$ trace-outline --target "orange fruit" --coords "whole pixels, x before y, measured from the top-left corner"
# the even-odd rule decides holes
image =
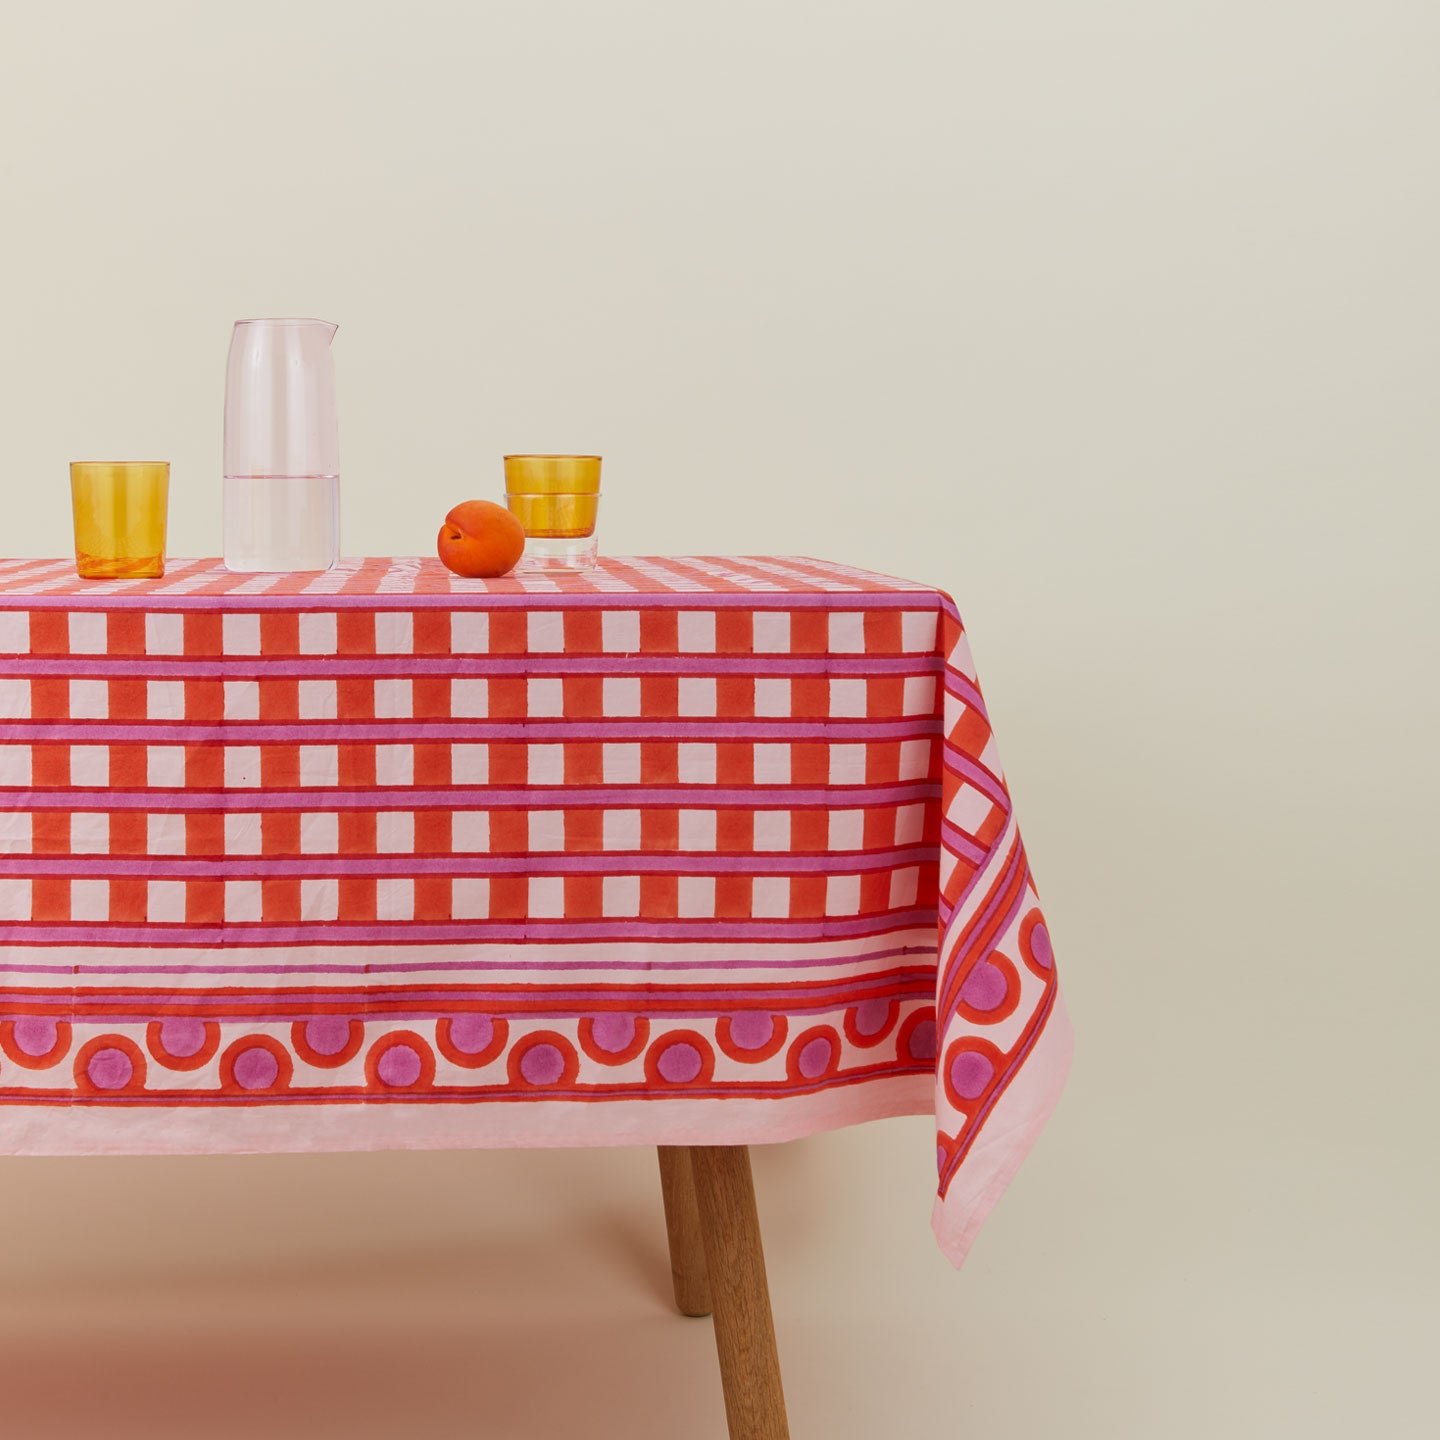
[[[486,500],[469,500],[450,509],[438,534],[437,547],[439,558],[453,573],[470,578],[494,578],[509,573],[523,554],[525,533],[519,520],[505,507]]]

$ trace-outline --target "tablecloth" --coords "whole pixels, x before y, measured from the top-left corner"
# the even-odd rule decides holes
[[[172,1153],[564,1145],[769,1143],[893,1114],[933,1114],[937,1140],[936,1236],[956,1264],[1058,1099],[1072,1047],[1044,922],[959,615],[937,589],[815,559],[608,559],[594,571],[463,581],[430,559],[367,559],[322,574],[239,576],[211,560],[173,562],[162,580],[80,582],[68,561],[0,561],[0,1154]]]

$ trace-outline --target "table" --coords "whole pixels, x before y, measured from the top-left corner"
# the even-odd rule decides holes
[[[902,1113],[934,1115],[937,1144],[936,1238],[957,1265],[1059,1098],[1072,1045],[1049,942],[960,619],[948,595],[926,586],[811,558],[608,558],[594,571],[464,581],[430,559],[366,559],[313,575],[230,575],[214,560],[173,562],[162,580],[79,582],[69,561],[0,561],[0,1154],[29,1155],[644,1144],[660,1148],[680,1308],[715,1307],[733,1434],[784,1433],[774,1349],[745,1148]]]

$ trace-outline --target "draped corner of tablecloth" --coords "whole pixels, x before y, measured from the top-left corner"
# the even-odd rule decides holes
[[[943,591],[851,567],[797,557],[608,559],[592,572],[468,582],[417,558],[347,562],[325,575],[232,576],[214,561],[175,561],[162,581],[76,582],[68,562],[0,561],[0,1154],[173,1153],[563,1145],[768,1143],[899,1113],[934,1113],[937,1144],[936,1236],[956,1264],[1033,1141],[1062,1087],[1071,1043],[1046,930],[959,614]]]
[[[1074,1037],[1062,996],[1057,994],[1039,1034],[1017,1073],[982,1120],[962,1164],[950,1170],[946,1184],[947,1156],[943,1140],[937,1156],[943,1182],[933,1207],[932,1228],[943,1252],[955,1267],[961,1267],[979,1231],[1027,1157],[1062,1095],[1073,1055]]]

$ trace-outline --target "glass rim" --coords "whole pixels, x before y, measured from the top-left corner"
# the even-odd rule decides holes
[[[169,468],[171,462],[167,460],[87,460],[69,462],[71,468]]]
[[[322,319],[318,317],[295,317],[254,317],[239,319],[234,322],[235,327],[246,325],[279,325],[314,324],[338,329],[337,323]]]
[[[603,461],[603,456],[596,454],[542,453],[517,453],[503,455],[502,459],[506,461],[517,460],[564,460],[587,461]]]

